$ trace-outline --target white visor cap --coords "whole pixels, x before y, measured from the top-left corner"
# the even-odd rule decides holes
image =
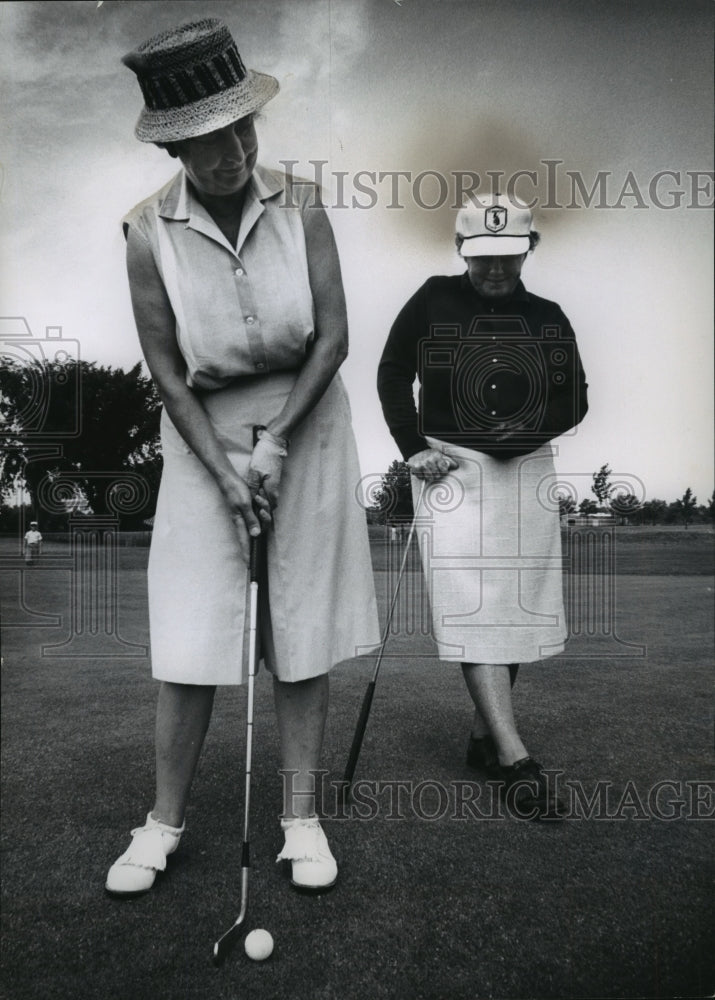
[[[532,213],[528,207],[498,194],[482,201],[477,199],[468,201],[458,213],[456,223],[456,232],[463,240],[460,250],[462,257],[516,255],[528,252],[530,245],[529,235],[532,224]]]

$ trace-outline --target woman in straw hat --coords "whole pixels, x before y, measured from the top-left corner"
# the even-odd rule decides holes
[[[161,429],[164,465],[149,562],[149,599],[153,676],[160,681],[156,727],[156,799],[144,825],[134,830],[130,848],[110,867],[106,888],[124,897],[148,890],[180,841],[189,791],[211,714],[216,685],[241,684],[249,535],[266,534],[266,562],[261,588],[261,638],[264,663],[272,673],[283,769],[293,782],[284,782],[283,845],[278,858],[292,861],[292,884],[304,890],[323,890],[335,883],[337,867],[315,812],[314,773],[319,763],[328,699],[328,672],[333,664],[380,640],[364,514],[353,498],[359,472],[347,398],[338,370],[347,353],[346,313],[338,259],[331,228],[313,187],[257,165],[256,112],[279,91],[274,77],[245,68],[227,26],[217,19],[202,19],[155,36],[122,60],[136,74],[146,102],[135,129],[139,140],[163,146],[183,167],[168,184],[130,212],[124,221],[130,291],[142,349],[164,403]]]
[[[441,660],[460,662],[475,709],[466,762],[487,776],[503,780],[511,806],[524,818],[558,817],[563,809],[541,766],[528,754],[514,721],[511,690],[520,662],[539,660],[562,651],[566,637],[558,508],[551,500],[555,475],[550,440],[578,425],[587,411],[587,387],[572,327],[558,305],[527,292],[520,278],[525,258],[538,242],[529,208],[498,194],[484,201],[472,200],[458,213],[456,243],[467,269],[461,276],[432,276],[405,305],[393,325],[379,367],[378,388],[386,421],[413,475],[413,495],[417,503],[421,481],[440,486],[424,491],[424,503],[417,511],[421,554],[431,600],[434,635]],[[420,379],[420,409],[413,402],[413,381]]]

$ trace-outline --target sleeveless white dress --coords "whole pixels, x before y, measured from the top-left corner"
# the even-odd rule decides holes
[[[177,340],[187,364],[187,379],[197,392],[232,464],[242,476],[249,465],[254,424],[267,424],[280,410],[292,388],[313,333],[313,314],[302,222],[313,188],[290,188],[283,174],[257,168],[247,192],[237,247],[231,247],[187,186],[183,173],[128,215],[124,222],[149,243],[177,320]],[[363,653],[380,641],[365,515],[356,497],[360,473],[347,396],[339,374],[292,436],[282,478],[280,500],[267,541],[267,578],[262,584],[266,664],[280,680],[298,681],[325,674],[336,663]],[[161,429],[164,465],[153,531],[149,565],[149,602],[153,677],[177,683],[230,685],[243,683],[248,579],[235,528],[216,483],[163,413]]]

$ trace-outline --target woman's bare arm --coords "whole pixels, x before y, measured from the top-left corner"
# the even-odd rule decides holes
[[[348,353],[348,331],[346,307],[337,249],[331,227],[324,209],[311,206],[306,212],[304,224],[309,277],[315,310],[315,338],[295,384],[282,410],[268,425],[268,429],[278,437],[289,439],[294,430],[314,407],[326,390]]]

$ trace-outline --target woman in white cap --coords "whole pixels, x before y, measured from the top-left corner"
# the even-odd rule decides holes
[[[424,505],[417,511],[421,554],[431,600],[433,629],[440,659],[460,662],[475,711],[466,762],[490,778],[500,778],[520,816],[557,818],[563,809],[541,766],[529,754],[515,726],[511,690],[520,663],[539,660],[562,651],[566,637],[558,511],[545,502],[544,486],[554,479],[551,439],[577,426],[587,411],[587,385],[570,323],[558,305],[526,291],[520,276],[526,257],[539,241],[529,208],[497,194],[482,201],[473,198],[457,215],[456,244],[468,270],[460,276],[433,276],[407,302],[392,327],[379,367],[378,388],[386,422],[413,475],[413,495],[417,503],[421,481],[441,486],[424,491]],[[420,381],[419,411],[413,399],[414,378]]]
[[[189,792],[211,714],[216,686],[242,683],[249,535],[266,534],[266,565],[260,589],[262,654],[273,679],[283,770],[293,778],[285,783],[281,859],[291,860],[293,886],[320,891],[335,883],[337,866],[315,812],[314,773],[319,764],[328,700],[328,672],[333,664],[380,640],[364,514],[353,499],[359,472],[347,398],[337,370],[347,354],[346,312],[336,246],[315,187],[259,166],[254,114],[279,91],[274,77],[245,68],[228,27],[217,19],[202,19],[155,36],[122,60],[136,74],[146,102],[135,129],[139,140],[163,146],[183,167],[169,183],[131,211],[124,221],[130,291],[142,349],[164,403],[161,432],[164,463],[149,560],[149,601],[153,676],[160,681],[156,727],[156,798],[144,825],[135,829],[129,849],[111,866],[105,887],[127,897],[148,890],[180,840]]]
[[[24,554],[26,564],[31,565],[38,561],[41,554],[43,537],[39,530],[37,521],[33,520],[30,524],[29,530],[25,533],[23,542]]]

